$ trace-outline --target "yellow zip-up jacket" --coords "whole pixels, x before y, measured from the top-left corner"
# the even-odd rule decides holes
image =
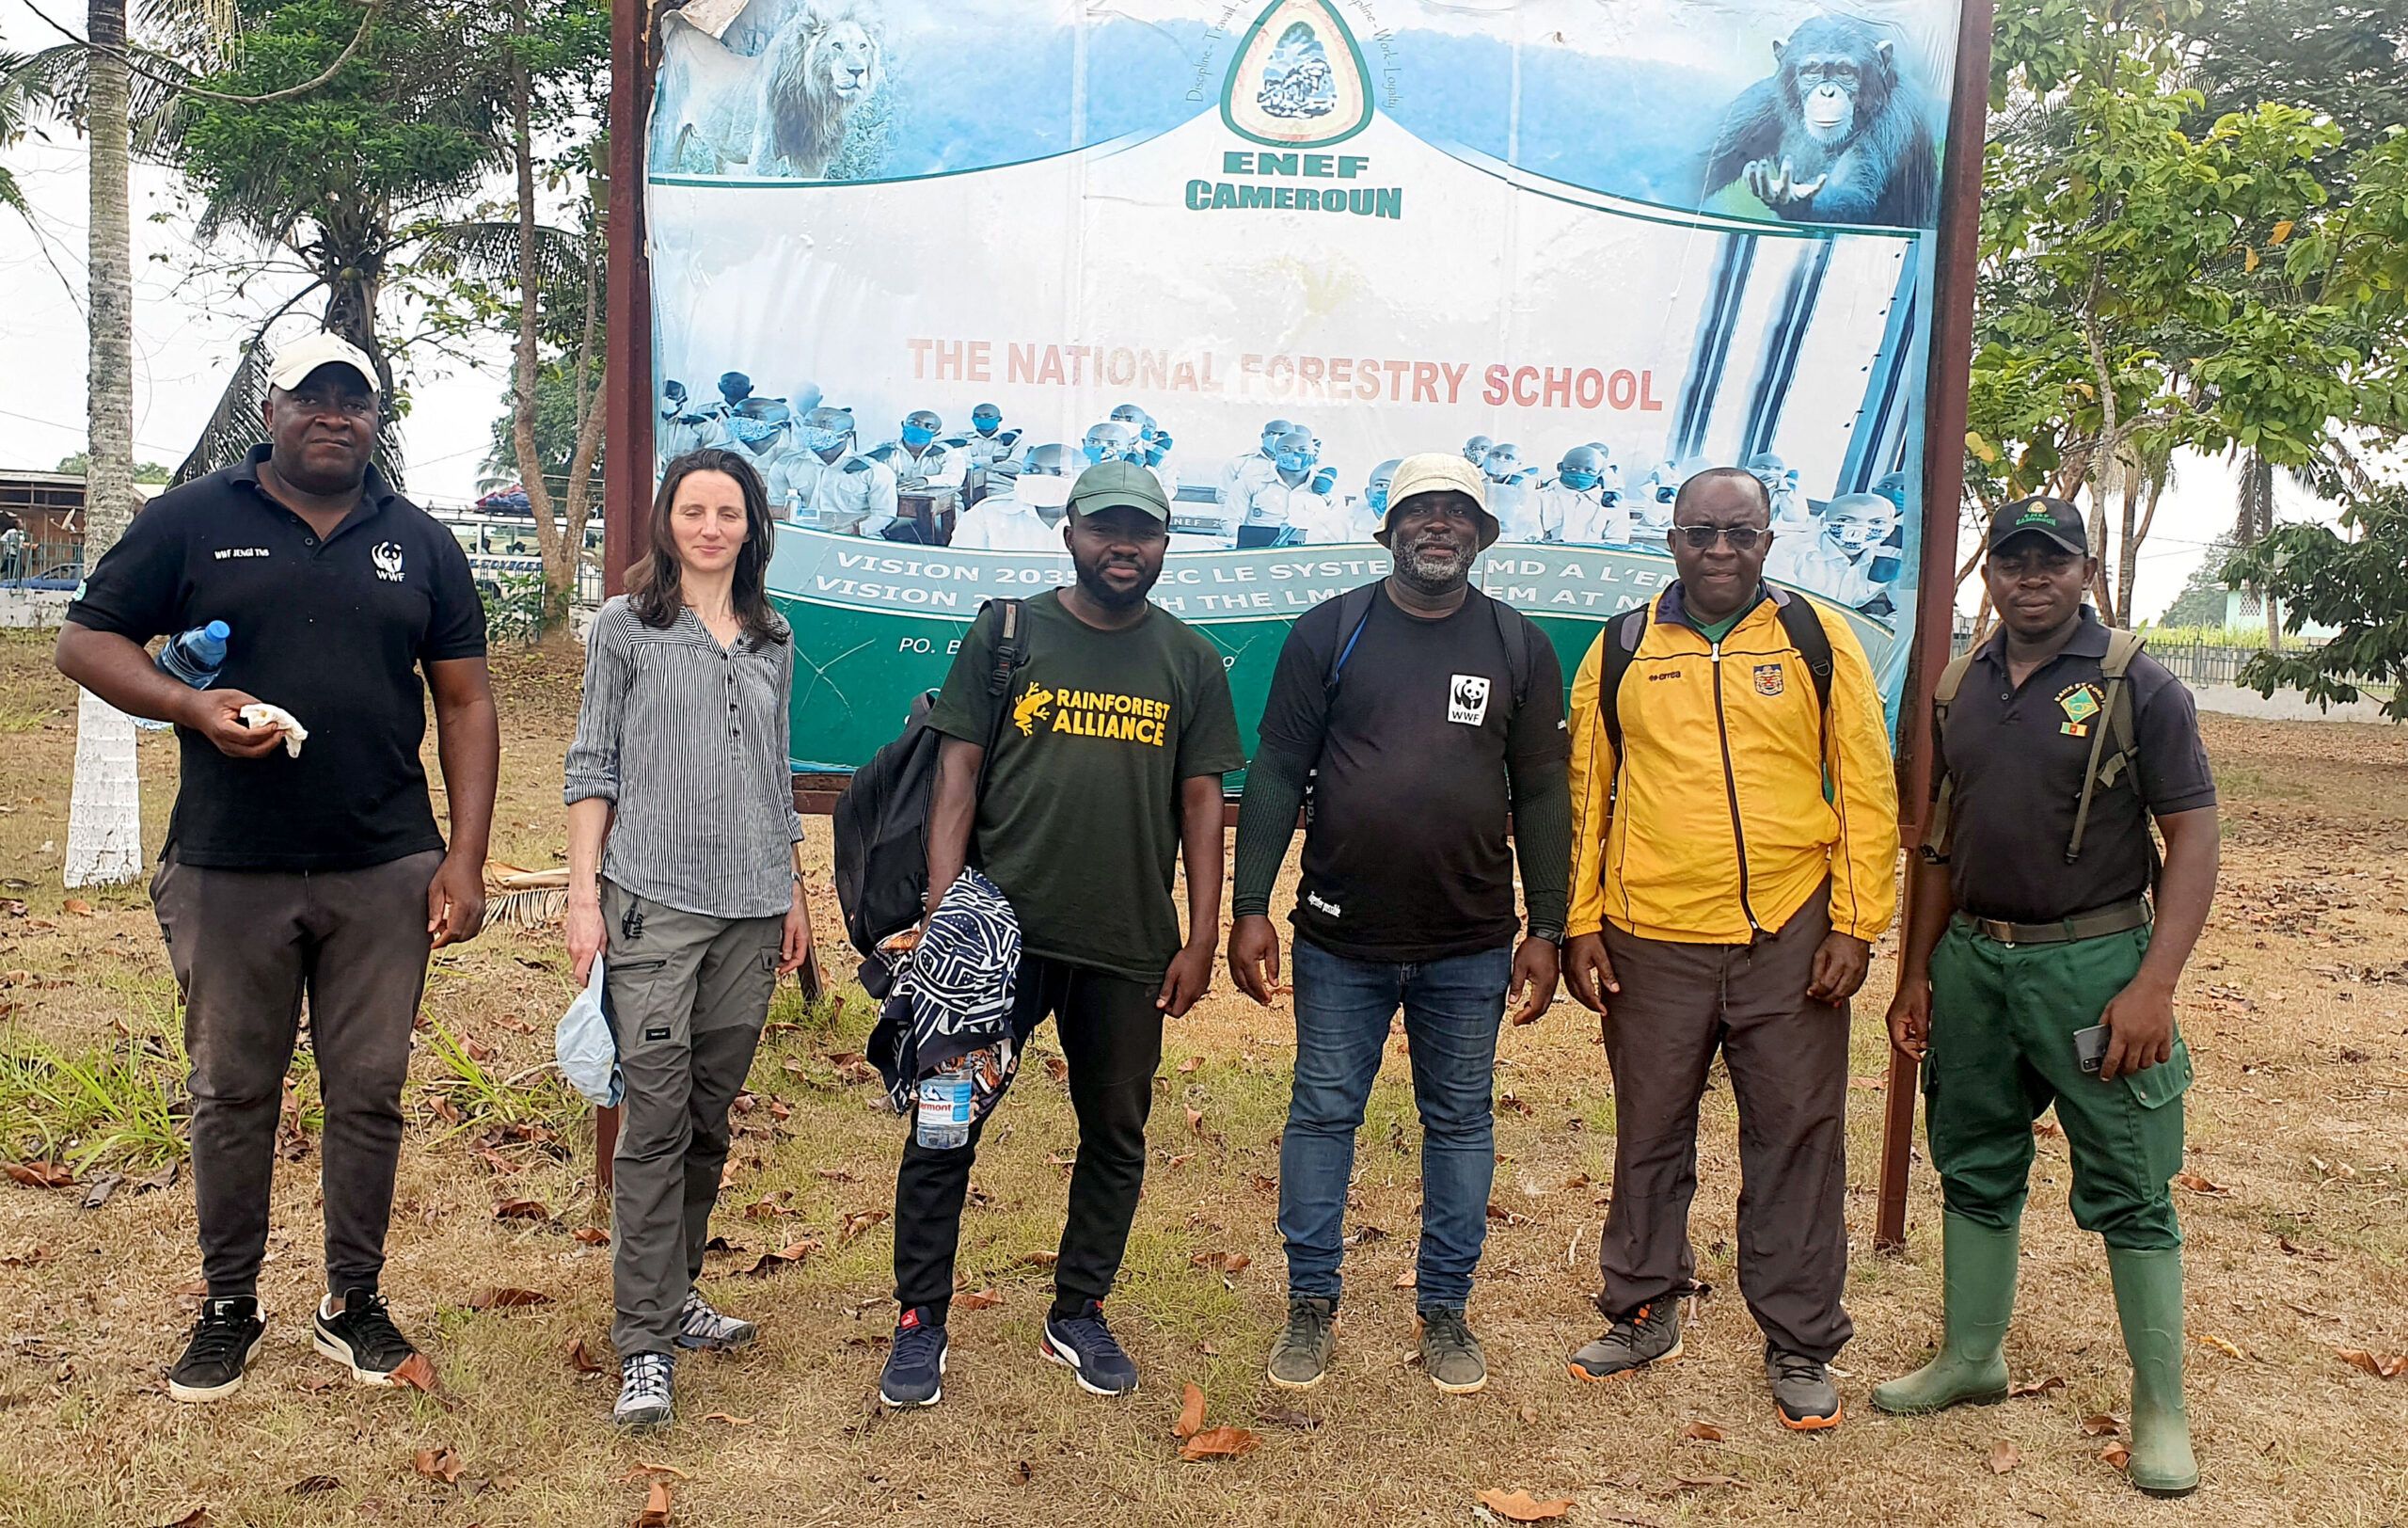
[[[1608,921],[1627,933],[1664,942],[1741,944],[1782,929],[1829,878],[1832,928],[1872,943],[1893,919],[1898,837],[1896,792],[1881,700],[1861,645],[1843,616],[1811,603],[1830,638],[1833,665],[1828,728],[1819,715],[1813,676],[1780,621],[1774,596],[1760,602],[1716,645],[1686,620],[1677,584],[1660,597],[1620,690],[1621,757],[1605,729],[1599,689],[1610,624],[1588,651],[1572,687],[1570,715],[1575,859],[1567,935],[1595,932]]]

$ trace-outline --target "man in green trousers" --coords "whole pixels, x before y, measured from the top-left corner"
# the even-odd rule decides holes
[[[2219,836],[2214,786],[2188,692],[2131,635],[2106,629],[2082,600],[2097,571],[2082,513],[2065,501],[2034,498],[2005,506],[1990,523],[1985,575],[2003,629],[1950,668],[1938,685],[1939,799],[1916,876],[1897,994],[1887,1015],[1894,1044],[1924,1061],[1929,1150],[1943,1185],[1945,1345],[1929,1364],[1872,1393],[1877,1409],[1906,1414],[2004,1398],[2009,1384],[2002,1345],[2012,1311],[2035,1121],[2053,1103],[2072,1157],[2071,1207],[2078,1224],[2102,1237],[2132,1374],[2131,1482],[2151,1495],[2187,1495],[2198,1483],[2183,1402],[2181,1239],[2167,1181],[2183,1163],[2182,1097],[2193,1073],[2173,1018],[2173,994],[2213,899]],[[2152,819],[2166,844],[2162,867],[2149,828]]]

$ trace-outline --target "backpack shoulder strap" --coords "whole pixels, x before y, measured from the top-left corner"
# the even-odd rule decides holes
[[[1505,650],[1512,698],[1517,709],[1528,701],[1533,668],[1531,639],[1533,624],[1525,614],[1500,599],[1486,596],[1490,601],[1499,638]]]
[[[1618,760],[1622,753],[1623,738],[1618,697],[1625,676],[1632,665],[1652,617],[1652,599],[1611,619],[1606,624],[1598,696],[1601,720]]]
[[[1954,783],[1947,772],[1943,739],[1948,713],[1962,687],[1975,655],[1971,651],[1952,659],[1940,675],[1933,696],[1933,768],[1938,786],[1933,809],[1924,836],[1924,849],[1934,858],[1945,861],[1951,849]]]
[[[2137,770],[2138,754],[2130,680],[2131,666],[2146,644],[2142,633],[2109,628],[2107,651],[2100,667],[2104,699],[2102,718],[2094,734],[2074,824],[2065,857],[2069,865],[2079,858],[2095,793],[2101,788],[2113,788],[2117,782]],[[2105,747],[2112,733],[2116,746],[2112,754]]]
[[[1343,670],[1367,625],[1381,586],[1375,581],[1349,591],[1339,598],[1337,624],[1338,638],[1324,678],[1324,699],[1335,699]]]
[[[1829,634],[1817,612],[1801,595],[1778,595],[1777,615],[1792,645],[1797,647],[1812,676],[1816,692],[1819,713],[1828,716],[1833,681],[1833,655]]]
[[[1028,659],[1028,643],[1020,598],[1008,598],[987,601],[999,608],[997,632],[987,686],[992,708],[975,789],[976,796],[982,797],[986,780],[991,769],[1002,733],[1013,675]]]

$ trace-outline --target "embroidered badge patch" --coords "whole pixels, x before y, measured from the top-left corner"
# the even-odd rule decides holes
[[[2069,724],[2085,724],[2098,713],[2101,706],[2101,697],[2096,687],[2084,683],[2071,686],[2059,692],[2056,699]]]
[[[2060,724],[2060,734],[2075,738],[2085,738],[2088,734],[2088,725],[2075,722],[2067,722]]]
[[[1756,665],[1753,670],[1753,682],[1756,692],[1763,696],[1771,697],[1782,695],[1785,689],[1785,671],[1782,664],[1777,662]]]

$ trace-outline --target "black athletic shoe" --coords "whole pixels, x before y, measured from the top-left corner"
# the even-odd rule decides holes
[[[385,1299],[372,1290],[354,1289],[347,1292],[341,1308],[330,1317],[321,1304],[313,1322],[313,1345],[317,1351],[349,1367],[356,1383],[380,1387],[392,1385],[394,1372],[417,1351],[390,1319]]]
[[[1109,1329],[1099,1302],[1089,1298],[1075,1315],[1061,1317],[1049,1315],[1044,1325],[1039,1350],[1047,1360],[1069,1368],[1080,1388],[1094,1395],[1112,1396],[1124,1395],[1137,1389],[1138,1374],[1135,1364]]]
[[[207,1298],[183,1353],[170,1373],[168,1390],[174,1399],[189,1402],[215,1401],[241,1390],[246,1371],[263,1337],[264,1324],[255,1297]]]
[[[927,1308],[911,1308],[902,1313],[879,1382],[879,1396],[885,1405],[895,1408],[933,1406],[941,1400],[949,1345],[945,1326],[928,1321]]]

